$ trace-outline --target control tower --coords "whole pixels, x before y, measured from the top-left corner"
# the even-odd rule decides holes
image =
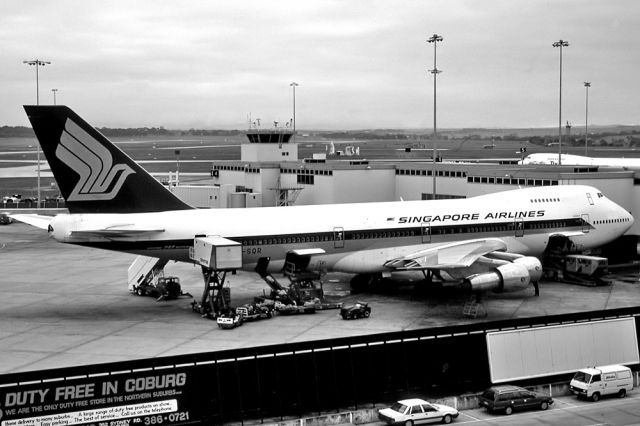
[[[294,161],[298,161],[298,149],[297,144],[290,142],[293,132],[288,128],[278,128],[276,121],[274,128],[265,130],[257,128],[251,129],[246,133],[249,143],[241,144],[241,161],[254,162],[271,162]]]

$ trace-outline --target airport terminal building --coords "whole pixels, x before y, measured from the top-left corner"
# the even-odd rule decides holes
[[[621,168],[590,166],[564,166],[518,165],[508,161],[490,163],[454,161],[433,162],[411,157],[410,152],[405,158],[390,160],[369,160],[352,156],[328,156],[324,153],[298,160],[298,144],[290,142],[291,133],[274,137],[272,132],[248,134],[249,143],[241,145],[241,159],[237,161],[213,161],[211,167],[210,176],[188,184],[170,185],[172,191],[188,203],[199,208],[249,207],[374,202],[386,201],[466,198],[496,192],[533,186],[588,185],[598,188],[608,197],[632,213],[640,212],[640,178],[635,171]],[[628,234],[640,236],[640,222],[636,222]]]

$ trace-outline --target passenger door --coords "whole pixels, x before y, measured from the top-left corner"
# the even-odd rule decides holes
[[[410,408],[410,413],[409,417],[413,422],[417,424],[418,423],[424,422],[427,420],[422,408],[421,405],[415,405]]]
[[[341,227],[334,227],[333,231],[334,241],[334,248],[344,248],[344,229]]]
[[[524,223],[523,219],[516,219],[514,223],[515,231],[515,237],[523,237],[524,235]]]
[[[593,374],[591,381],[589,385],[590,390],[592,390],[591,395],[592,395],[597,392],[601,395],[603,394],[603,383],[601,379],[601,375],[599,374],[595,374],[594,376]]]
[[[430,243],[431,241],[431,229],[430,222],[422,222],[421,227],[422,239],[422,243]]]
[[[521,408],[523,399],[522,398],[521,392],[517,391],[508,392],[501,396],[503,400],[502,408],[506,408],[507,406],[511,406],[515,409]]]
[[[524,408],[531,408],[537,405],[536,396],[535,394],[528,392],[521,392],[521,398],[522,396],[521,405]]]
[[[430,422],[437,421],[441,420],[440,419],[440,414],[441,414],[436,408],[429,404],[423,404],[422,407],[424,411],[425,417],[426,420]]]
[[[584,233],[588,233],[589,231],[590,226],[589,223],[589,214],[582,214],[581,217],[582,232]]]

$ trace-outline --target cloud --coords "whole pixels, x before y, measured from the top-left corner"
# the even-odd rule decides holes
[[[593,121],[602,124],[637,123],[635,67],[640,63],[640,54],[634,45],[640,34],[635,21],[640,5],[632,0],[595,1],[571,0],[515,2],[511,0],[403,1],[260,1],[256,0],[220,1],[92,0],[30,1],[5,0],[0,18],[0,77],[5,82],[0,90],[0,116],[6,124],[28,124],[20,105],[35,102],[35,69],[22,64],[23,59],[41,58],[53,62],[39,72],[41,102],[52,102],[51,88],[58,88],[58,99],[99,125],[238,128],[248,113],[261,115],[266,120],[287,120],[292,114],[291,81],[297,81],[298,128],[431,127],[433,88],[429,69],[433,68],[433,46],[425,42],[432,33],[442,34],[445,40],[438,45],[438,105],[439,127],[522,126],[552,125],[557,114],[558,82],[558,52],[550,43],[561,38],[571,41],[563,61],[563,101],[568,119],[579,121],[584,109],[582,81],[593,81]]]

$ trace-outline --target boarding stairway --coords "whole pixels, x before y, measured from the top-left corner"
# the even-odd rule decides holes
[[[140,287],[148,285],[157,278],[163,274],[164,268],[169,260],[139,255],[129,267],[128,270],[128,288],[131,293],[136,293]]]

